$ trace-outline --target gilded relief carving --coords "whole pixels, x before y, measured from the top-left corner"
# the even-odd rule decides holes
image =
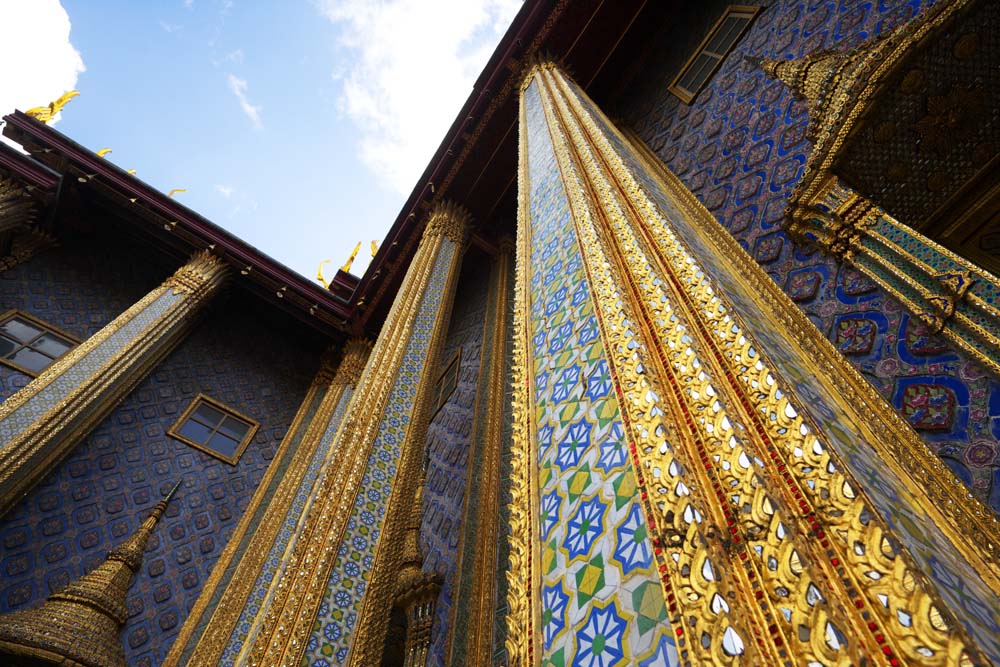
[[[799,243],[812,244],[861,271],[904,305],[933,332],[940,333],[990,370],[1000,375],[1000,280],[986,270],[940,246],[916,231],[946,208],[945,199],[959,198],[956,173],[968,178],[992,159],[990,120],[984,110],[994,103],[995,90],[960,80],[941,89],[941,72],[954,71],[970,81],[986,81],[996,77],[977,32],[950,33],[959,16],[966,16],[970,26],[995,27],[999,17],[991,3],[959,0],[933,7],[920,18],[849,53],[819,52],[794,60],[760,60],[760,65],[769,75],[784,82],[798,98],[808,102],[813,149],[791,200],[783,228]],[[882,191],[888,204],[909,216],[906,227],[875,201],[849,186],[849,182],[863,183],[867,192]],[[959,294],[938,279],[939,274],[968,276]],[[870,173],[876,161],[870,152],[875,150],[889,161],[878,174]],[[954,223],[946,229],[941,239],[959,238]],[[882,104],[897,110],[893,118],[878,115]],[[974,220],[979,218],[950,214],[945,217]],[[983,257],[977,246],[970,256]],[[987,199],[974,205],[989,207]],[[965,65],[951,67],[951,60]],[[988,231],[988,219],[980,231]]]
[[[996,530],[981,506],[958,492],[942,507],[902,464],[891,441],[920,441],[829,344],[771,282],[681,185],[647,156],[633,153],[628,143],[557,68],[539,67],[531,76],[539,89],[597,307],[601,334],[611,355],[639,488],[656,551],[670,619],[685,650],[681,664],[737,664],[856,664],[889,658],[903,664],[974,664],[1000,651],[991,631],[998,611],[989,607],[1000,587],[995,552]],[[930,567],[923,544],[929,540],[941,550],[957,549],[981,577],[956,597],[944,562]],[[792,364],[804,365],[820,383],[829,383],[844,415],[832,421],[799,395],[813,388],[789,381]],[[519,517],[512,521],[512,583],[529,596],[531,526]],[[936,274],[934,280],[954,301],[966,297],[975,278],[960,271]],[[951,490],[955,483],[924,446],[907,453],[921,458],[920,470]],[[874,226],[871,207],[852,200],[839,209],[841,218]],[[845,424],[871,435],[861,450],[840,435]],[[532,620],[522,603],[508,627],[524,636]],[[511,511],[531,512],[530,489],[523,485]],[[515,433],[515,448],[532,451],[531,425]],[[964,595],[982,602],[982,621],[969,617]],[[838,238],[845,250],[863,245],[848,233]],[[508,646],[526,665],[531,657],[511,641]],[[904,499],[895,505],[885,496],[887,486]],[[887,465],[892,475],[872,476],[879,465]],[[767,328],[779,326],[779,348]],[[864,403],[850,405],[860,391]],[[926,511],[936,518],[916,519]]]

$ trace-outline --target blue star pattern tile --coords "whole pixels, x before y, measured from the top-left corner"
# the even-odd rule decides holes
[[[543,665],[623,665],[632,660],[653,659],[666,645],[667,665],[678,664],[659,581],[647,555],[650,548],[626,446],[615,393],[575,234],[535,84],[526,91],[530,185],[530,225],[532,256],[528,264],[530,292],[529,315],[537,421],[542,589]],[[621,554],[627,565],[618,563],[616,554]],[[635,545],[645,539],[645,551]],[[629,541],[623,551],[621,537]],[[649,595],[635,595],[648,589]]]
[[[342,663],[346,658],[353,631],[365,592],[399,460],[400,452],[410,420],[414,397],[423,371],[432,332],[440,313],[441,299],[451,262],[456,249],[453,243],[446,239],[442,244],[412,328],[411,334],[376,437],[372,447],[368,464],[332,570],[331,578],[323,597],[328,604],[320,610],[310,644],[313,648],[307,652],[303,664],[316,665],[321,659]],[[347,564],[352,564],[358,568],[353,576],[347,573]],[[326,630],[331,624],[340,626],[339,633]],[[337,640],[326,639],[336,633]]]

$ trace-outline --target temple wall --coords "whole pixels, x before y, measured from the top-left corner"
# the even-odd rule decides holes
[[[134,242],[110,235],[66,236],[58,246],[43,251],[25,262],[0,273],[0,313],[13,309],[21,310],[82,340],[94,334],[170,275],[176,267],[146,251],[137,252]],[[0,401],[5,399],[31,381],[32,377],[0,363]]]
[[[460,279],[441,362],[446,365],[460,348],[461,356],[458,386],[430,424],[427,441],[429,455],[424,492],[424,513],[421,531],[421,546],[424,557],[424,570],[438,572],[445,581],[436,603],[428,667],[444,666],[447,662],[449,635],[464,636],[464,620],[460,613],[455,618],[455,627],[451,628],[461,533],[463,528],[471,437],[475,415],[474,406],[478,389],[489,274],[489,266],[486,261],[467,267]]]
[[[304,396],[317,367],[323,341],[288,322],[286,316],[260,308],[252,297],[230,287],[213,305],[205,320],[38,486],[0,522],[2,589],[0,593],[0,612],[23,608],[43,600],[51,591],[99,564],[107,551],[127,537],[164,493],[179,478],[184,482],[152,538],[143,567],[132,586],[128,603],[130,616],[122,635],[129,666],[159,666],[261,479]],[[199,391],[260,422],[260,429],[235,467],[167,436],[166,432]]]
[[[744,56],[795,57],[825,48],[848,48],[913,18],[929,2],[888,0],[881,2],[832,2],[777,1],[762,12],[704,90],[687,106],[668,91],[668,85],[727,3],[713,3],[700,15],[673,20],[672,25],[685,27],[675,40],[668,25],[643,64],[641,76],[628,97],[609,109],[635,130],[671,169],[842,352],[908,420],[976,494],[1000,511],[1000,461],[997,456],[997,441],[1000,436],[1000,382],[946,342],[931,335],[893,299],[863,277],[827,257],[795,247],[780,227],[788,197],[799,177],[810,146],[806,139],[807,117],[805,106],[795,101],[785,87],[745,61]],[[691,30],[692,24],[705,26],[701,32]]]

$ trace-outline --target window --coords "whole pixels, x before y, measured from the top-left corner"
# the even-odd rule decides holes
[[[34,377],[38,375],[56,360],[78,344],[79,340],[25,313],[14,310],[0,316],[0,362]]]
[[[206,452],[231,464],[235,465],[259,427],[258,423],[236,412],[224,405],[200,393],[168,431],[170,436]]]
[[[434,406],[431,417],[433,417],[444,405],[457,386],[459,378],[461,355],[461,350],[459,348],[448,363],[444,371],[439,378],[434,389]]]
[[[686,103],[691,103],[717,70],[725,58],[762,8],[757,6],[729,5],[691,57],[671,83],[668,90]]]

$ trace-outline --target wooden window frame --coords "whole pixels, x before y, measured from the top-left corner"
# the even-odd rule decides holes
[[[259,422],[248,417],[226,405],[202,393],[198,393],[180,416],[167,431],[167,435],[190,446],[200,450],[231,465],[235,466],[258,431],[260,426]],[[228,417],[232,417],[249,425],[248,431],[240,442],[232,457],[227,457],[205,444],[199,443],[181,434],[180,429],[188,420],[202,403],[206,403]],[[217,428],[211,432],[209,438],[219,429]]]
[[[434,387],[434,408],[431,415],[432,420],[444,406],[450,397],[458,387],[459,383],[461,367],[461,356],[462,350],[461,346],[452,356],[439,376]],[[452,370],[453,369],[456,376],[455,384],[447,394],[442,394],[445,379]]]
[[[694,52],[688,59],[669,85],[668,90],[686,104],[690,104],[712,79],[726,58],[732,51],[746,33],[764,7],[755,5],[728,5],[724,11]],[[739,32],[729,48],[723,53],[708,52],[706,48],[730,16],[736,14],[748,14],[747,22]],[[718,59],[715,64],[704,79],[701,85],[693,92],[680,87],[680,81],[703,53]]]
[[[64,356],[81,344],[81,340],[75,336],[26,312],[16,309],[9,309],[0,316],[0,324],[3,324],[16,317],[27,321],[41,330],[45,333],[49,333],[65,339],[73,344],[63,354],[55,358],[42,371],[34,371],[21,366],[10,359],[0,356],[0,363],[33,378],[37,377]],[[31,346],[29,344],[24,344],[20,349]],[[50,356],[43,352],[39,352],[45,356]]]

